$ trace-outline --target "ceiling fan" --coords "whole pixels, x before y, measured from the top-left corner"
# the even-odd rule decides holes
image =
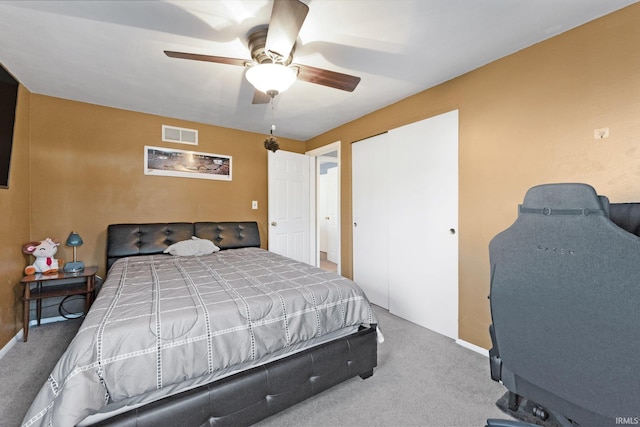
[[[248,38],[248,46],[253,60],[171,51],[163,51],[168,56],[174,58],[203,61],[247,67],[246,77],[253,84],[256,89],[253,100],[254,104],[269,103],[271,99],[288,88],[296,79],[333,88],[351,92],[355,89],[361,78],[337,72],[300,64],[292,63],[295,49],[296,40],[309,10],[308,6],[298,0],[274,0],[270,23],[252,30]]]

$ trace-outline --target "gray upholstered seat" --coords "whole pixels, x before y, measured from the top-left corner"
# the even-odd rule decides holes
[[[509,391],[526,398],[582,426],[620,425],[621,421],[640,418],[640,238],[620,228],[610,220],[606,199],[600,198],[591,186],[584,184],[548,184],[534,187],[527,192],[515,223],[490,242],[492,335],[491,370],[493,379],[502,381]]]

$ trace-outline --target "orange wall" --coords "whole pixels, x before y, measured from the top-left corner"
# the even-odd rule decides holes
[[[527,189],[534,185],[552,182],[585,182],[594,186],[599,193],[609,196],[612,202],[640,201],[640,24],[640,3],[629,7],[509,56],[307,141],[307,151],[338,140],[342,140],[342,273],[350,277],[352,269],[351,142],[454,109],[459,109],[459,337],[467,341],[489,349],[489,270],[488,245],[491,238],[515,221],[517,208]],[[594,128],[610,127],[610,138],[594,141]]]
[[[29,229],[30,194],[29,139],[30,125],[29,120],[30,96],[27,90],[20,86],[18,95],[9,181],[9,189],[0,189],[0,243],[0,349],[22,329],[22,309],[18,298],[21,293],[21,287],[19,281],[26,263],[26,256],[22,254],[21,249],[22,245],[30,240]]]

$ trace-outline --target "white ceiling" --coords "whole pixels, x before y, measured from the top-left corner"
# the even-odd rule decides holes
[[[359,76],[363,79],[352,93],[299,81],[269,104],[252,105],[253,87],[245,80],[243,67],[169,58],[162,51],[169,50],[250,59],[246,38],[251,29],[269,22],[272,4],[270,0],[162,1],[72,1],[0,1],[0,63],[33,93],[267,134],[274,123],[276,136],[305,140],[526,47],[638,1],[634,0],[304,0],[310,9],[299,36],[294,62]]]

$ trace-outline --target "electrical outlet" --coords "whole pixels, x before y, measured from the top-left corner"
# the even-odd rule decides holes
[[[254,210],[258,209],[258,201],[254,201],[256,200],[252,201],[252,209]]]
[[[609,134],[609,128],[607,127],[604,128],[594,129],[594,139],[601,139],[608,138]]]

